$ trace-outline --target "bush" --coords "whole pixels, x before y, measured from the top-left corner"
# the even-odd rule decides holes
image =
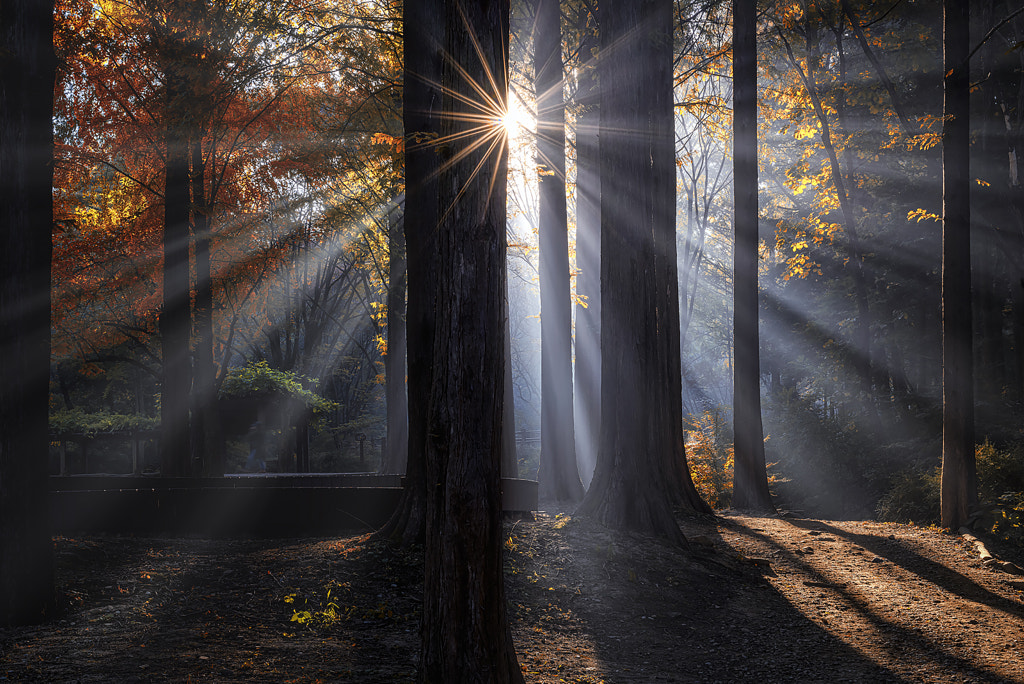
[[[52,434],[79,434],[89,437],[105,433],[124,433],[158,429],[160,424],[159,419],[135,414],[116,414],[103,411],[91,413],[76,409],[55,412],[49,416],[49,429]]]
[[[714,509],[728,508],[731,503],[734,457],[731,435],[726,434],[728,426],[718,410],[704,412],[698,417],[690,416],[686,424],[686,455],[691,477],[701,498]]]
[[[918,468],[909,468],[894,474],[888,490],[879,501],[876,510],[878,519],[885,521],[932,524],[939,522],[940,500],[940,480],[941,472],[939,468],[928,470]]]

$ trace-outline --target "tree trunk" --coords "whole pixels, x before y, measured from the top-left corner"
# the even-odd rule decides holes
[[[387,427],[387,446],[382,465],[382,473],[404,474],[409,445],[408,418],[409,409],[406,391],[406,355],[407,351],[405,322],[406,270],[405,241],[401,221],[400,208],[396,206],[389,217],[389,255],[387,305],[387,355],[385,359]]]
[[[183,124],[182,103],[184,99],[182,65],[170,55],[166,68],[167,107],[165,117],[166,164],[165,171],[163,258],[163,304],[159,319],[163,365],[163,378],[161,398],[161,437],[162,475],[167,476],[191,475],[189,440],[189,396],[191,387],[192,371],[189,350],[191,315],[189,259],[189,150]],[[174,31],[170,38],[170,46],[179,46],[183,38],[180,31]]]
[[[767,482],[761,411],[758,315],[758,209],[757,110],[756,0],[733,0],[734,144],[735,241],[734,250],[734,330],[735,350],[734,373],[734,463],[733,508],[774,513]]]
[[[388,523],[378,531],[377,536],[409,545],[423,540],[426,510],[425,452],[426,445],[428,405],[432,376],[434,320],[434,291],[436,280],[437,200],[438,136],[440,129],[441,94],[440,89],[445,9],[442,0],[424,0],[403,4],[403,122],[405,134],[405,202],[403,225],[406,242],[408,296],[406,311],[408,393],[408,451],[403,492],[399,505]]]
[[[195,128],[191,145],[191,200],[196,278],[195,309],[194,313],[196,334],[194,348],[195,376],[192,388],[193,452],[203,475],[209,477],[223,476],[225,471],[224,452],[218,436],[219,424],[215,417],[216,395],[216,376],[214,362],[213,296],[211,262],[211,238],[209,208],[205,187],[205,163],[203,155],[201,130]]]
[[[472,119],[479,110],[464,100],[480,102],[480,87],[495,104],[506,103],[509,24],[509,0],[446,1],[445,63],[441,82],[445,89],[439,191],[438,259],[433,377],[430,396],[426,467],[428,487],[425,544],[425,572],[420,681],[429,682],[522,682],[507,618],[503,576],[500,473],[505,374],[504,359],[506,272],[506,141],[504,129],[495,125],[481,132]]]
[[[941,522],[944,528],[955,530],[964,524],[977,502],[975,466],[970,237],[969,98],[969,4],[956,0],[943,0],[943,56],[944,90],[942,148],[943,187],[942,280],[943,381],[942,386],[943,421],[941,491]]]
[[[601,87],[601,227],[602,387],[616,390],[602,392],[600,445],[594,479],[578,511],[612,527],[633,529],[685,542],[673,515],[670,491],[666,486],[664,460],[673,440],[664,419],[672,383],[665,375],[668,368],[665,299],[659,277],[658,239],[670,229],[661,224],[675,216],[666,210],[674,195],[672,79],[672,4],[670,0],[611,0],[602,4],[599,71]]]
[[[534,39],[534,77],[537,106],[537,159],[539,194],[539,261],[541,317],[541,447],[538,475],[540,498],[562,504],[574,503],[583,497],[583,488],[577,467],[572,408],[571,311],[565,173],[565,110],[563,96],[563,67],[561,51],[561,18],[558,0],[537,0]]]
[[[576,183],[576,243],[577,275],[576,290],[581,302],[576,308],[574,393],[575,407],[575,432],[578,469],[584,485],[589,486],[597,459],[600,419],[600,328],[601,316],[600,287],[600,146],[599,139],[600,111],[596,61],[591,55],[597,47],[597,21],[593,13],[585,11],[582,29],[585,35],[580,50],[582,62],[578,79],[577,104],[580,109],[576,132],[577,172]]]
[[[50,283],[53,159],[52,118],[56,62],[52,49],[53,3],[34,0],[6,0],[0,7],[0,154],[0,627],[38,622],[51,615],[55,606],[53,557],[47,501],[48,397],[50,349]]]

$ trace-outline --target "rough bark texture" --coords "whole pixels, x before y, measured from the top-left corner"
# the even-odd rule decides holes
[[[977,502],[975,467],[970,238],[969,87],[968,63],[969,43],[969,5],[957,0],[943,0],[944,92],[942,145],[943,189],[942,284],[943,377],[942,388],[943,410],[943,440],[941,486],[941,522],[943,527],[955,530],[962,526]]]
[[[54,607],[53,557],[47,508],[48,391],[50,336],[50,278],[52,207],[52,131],[53,87],[56,64],[51,43],[53,3],[30,0],[5,0],[0,6],[0,142],[0,626],[38,622],[51,614]]]
[[[438,159],[436,140],[440,127],[441,94],[438,85],[441,79],[443,28],[445,24],[444,4],[442,0],[424,0],[403,5],[403,122],[405,134],[405,201],[403,227],[406,241],[408,293],[406,315],[408,391],[408,453],[403,494],[395,513],[377,535],[408,545],[423,540],[426,510],[426,484],[424,466],[427,429],[428,400],[431,385],[434,323],[434,291],[436,279],[437,177]]]
[[[193,424],[193,453],[204,476],[217,477],[224,475],[225,467],[223,444],[219,438],[219,424],[215,417],[216,395],[216,384],[214,358],[213,300],[211,261],[211,228],[205,184],[205,161],[203,155],[201,131],[196,130],[190,143],[191,163],[191,204],[196,274],[195,309],[194,313],[196,334],[194,344],[195,376],[192,388]]]
[[[734,268],[734,324],[735,346],[734,379],[734,474],[733,507],[740,509],[759,511],[774,511],[767,483],[761,412],[757,281],[758,251],[758,214],[756,120],[757,85],[756,26],[756,0],[734,0],[733,68],[734,72],[734,200],[735,224]]]
[[[563,95],[563,68],[561,52],[561,17],[558,0],[538,0],[534,36],[534,77],[537,105],[537,164],[539,173],[539,261],[541,316],[541,447],[538,477],[541,498],[563,503],[577,502],[584,495],[577,467],[573,417],[571,342],[571,315],[565,173],[565,109]]]
[[[192,372],[189,350],[191,318],[189,259],[189,153],[182,109],[183,91],[182,63],[174,57],[184,39],[180,31],[171,31],[168,37],[165,74],[167,105],[165,117],[166,169],[165,175],[163,255],[163,304],[159,319],[163,365],[163,378],[161,396],[161,471],[164,476],[178,476],[191,475],[189,440],[189,407]]]
[[[469,79],[500,104],[506,99],[509,16],[509,0],[447,0],[443,86],[451,95],[444,96],[445,121],[442,128],[448,142],[440,148],[442,165],[439,177],[438,278],[434,347],[434,373],[431,387],[426,467],[428,485],[421,665],[420,679],[427,682],[522,682],[522,676],[513,647],[507,616],[503,576],[500,473],[505,368],[503,348],[506,275],[506,151],[503,131],[494,130],[494,139],[472,150],[473,141],[458,138],[460,133],[473,128],[474,109],[460,98],[481,99]]]
[[[597,47],[597,21],[593,13],[584,11],[581,30],[585,36],[580,52],[583,63],[578,78],[577,105],[581,108],[576,129],[577,170],[576,183],[576,255],[578,274],[575,288],[582,302],[576,307],[574,391],[576,449],[579,472],[584,484],[589,486],[597,459],[597,449],[599,441],[601,380],[600,343],[601,302],[600,297],[600,149],[599,136],[600,114],[596,59],[592,56]]]
[[[675,217],[664,209],[674,197],[671,126],[673,115],[671,79],[658,78],[672,62],[672,4],[670,0],[621,0],[602,3],[599,71],[601,84],[601,240],[602,366],[601,434],[595,478],[577,513],[594,517],[606,525],[652,533],[684,541],[672,512],[670,489],[665,485],[665,452],[673,447],[665,417],[669,390],[667,346],[669,342],[662,327],[667,324],[664,289],[658,281],[658,235],[665,235],[664,221]]]
[[[389,218],[389,257],[387,303],[387,355],[385,360],[387,423],[387,446],[382,468],[382,472],[404,474],[408,451],[408,400],[406,392],[406,356],[407,350],[405,320],[406,270],[405,242],[399,210],[397,206]]]

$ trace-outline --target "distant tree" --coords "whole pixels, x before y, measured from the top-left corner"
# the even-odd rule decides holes
[[[434,303],[436,280],[438,197],[437,175],[438,159],[437,139],[440,133],[442,59],[446,8],[443,0],[425,0],[403,4],[403,121],[404,129],[405,203],[402,222],[406,241],[407,279],[406,331],[408,387],[408,448],[405,484],[401,500],[393,516],[377,535],[406,545],[423,541],[426,517],[426,488],[425,459],[428,429],[428,404],[433,373]]]
[[[971,279],[970,199],[969,54],[969,4],[955,0],[943,0],[943,92],[942,167],[943,189],[942,270],[941,279],[943,355],[942,402],[943,423],[941,488],[941,522],[943,527],[955,530],[964,525],[977,502],[975,459]]]
[[[563,503],[577,502],[584,495],[577,465],[573,418],[571,331],[572,326],[569,271],[565,160],[565,106],[563,92],[563,72],[560,0],[537,0],[534,35],[534,78],[537,108],[537,162],[539,191],[539,259],[541,312],[541,447],[538,477],[541,497]]]
[[[761,411],[758,316],[758,228],[757,91],[756,0],[733,0],[734,144],[735,241],[734,252],[734,324],[735,346],[734,381],[734,465],[733,507],[747,510],[774,511],[767,482]]]
[[[446,0],[445,61],[441,82],[445,90],[438,184],[439,207],[436,311],[426,456],[427,504],[422,642],[420,680],[428,682],[523,682],[508,624],[503,575],[500,476],[505,373],[506,217],[506,136],[495,120],[506,105],[508,78],[509,0]]]
[[[579,301],[576,307],[574,385],[575,421],[575,437],[578,467],[584,483],[589,485],[597,458],[597,449],[599,442],[601,373],[600,348],[600,150],[599,133],[600,117],[596,54],[598,46],[597,17],[583,2],[580,9],[579,30],[582,36],[579,52],[580,63],[576,90],[577,120],[575,133],[576,151],[576,264],[577,268],[576,291]]]
[[[48,400],[50,345],[50,281],[53,161],[52,113],[56,64],[52,44],[54,3],[35,0],[6,0],[0,8],[0,144],[0,627],[37,622],[52,614],[55,605],[53,556],[47,504]]]
[[[658,243],[674,224],[673,48],[672,0],[611,0],[601,4],[599,75],[600,79],[602,372],[601,433],[595,477],[578,511],[612,527],[629,528],[684,541],[672,511],[674,489],[673,474],[666,468],[666,455],[674,450],[675,431],[683,430],[665,420],[673,384],[667,348],[673,339],[678,350],[678,331],[670,339],[665,330],[672,318],[665,309],[667,298],[658,277],[668,273]]]

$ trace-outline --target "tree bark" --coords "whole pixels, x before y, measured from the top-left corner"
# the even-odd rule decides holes
[[[163,377],[161,399],[161,471],[164,476],[183,476],[191,474],[189,439],[189,400],[192,372],[189,350],[191,318],[189,258],[189,152],[182,108],[184,81],[180,54],[184,38],[181,30],[169,29],[165,69],[166,89],[165,136],[166,149],[165,170],[163,256],[163,305],[159,317],[163,363]]]
[[[34,0],[5,0],[0,6],[0,142],[0,627],[38,622],[53,614],[55,603],[53,557],[47,501],[48,403],[50,347],[50,283],[53,159],[52,118],[56,62],[52,48],[53,3]]]
[[[387,355],[385,359],[386,384],[387,436],[387,447],[382,469],[384,473],[405,474],[409,446],[408,419],[408,400],[406,392],[406,358],[407,350],[405,321],[406,271],[405,241],[401,224],[400,208],[396,206],[389,217],[389,255],[387,305]]]
[[[582,30],[586,34],[580,49],[581,63],[576,103],[581,109],[576,130],[577,173],[576,182],[576,242],[577,274],[576,289],[581,302],[576,308],[574,388],[575,412],[575,435],[578,469],[584,485],[589,486],[596,465],[599,440],[601,381],[600,340],[601,305],[600,294],[600,147],[599,136],[600,114],[596,59],[591,56],[597,47],[597,21],[593,13],[585,11]]]
[[[432,378],[434,318],[434,292],[436,277],[438,135],[440,131],[441,94],[440,89],[445,10],[443,0],[423,0],[403,4],[403,122],[405,134],[405,203],[403,225],[406,242],[408,295],[406,309],[408,393],[408,452],[403,493],[394,515],[377,533],[378,537],[395,540],[406,546],[423,540],[426,511],[425,455],[427,431],[428,402]]]
[[[565,162],[565,109],[563,95],[563,67],[561,51],[561,15],[558,0],[537,0],[534,39],[534,77],[537,106],[537,159],[539,194],[539,262],[541,313],[541,449],[538,476],[540,497],[563,505],[579,501],[584,493],[577,466],[572,407],[571,301],[570,297]]]
[[[506,141],[504,129],[495,124],[479,132],[479,109],[465,101],[481,102],[481,87],[493,103],[503,107],[507,96],[509,0],[446,0],[445,63],[441,77],[445,93],[439,189],[438,261],[433,375],[430,396],[426,467],[428,485],[425,542],[425,575],[420,679],[427,682],[523,682],[508,624],[503,580],[500,470],[505,377],[504,356],[506,273]]]
[[[664,536],[681,543],[685,542],[673,515],[671,491],[666,487],[664,459],[673,439],[665,418],[671,385],[667,352],[665,297],[659,278],[659,240],[669,229],[661,224],[675,216],[665,210],[674,197],[672,78],[672,4],[670,0],[611,0],[602,4],[599,71],[601,87],[601,221],[602,387],[617,389],[601,395],[601,437],[594,479],[578,511],[612,527],[625,528]]]
[[[941,295],[942,303],[943,367],[942,390],[943,418],[941,492],[941,525],[954,531],[963,525],[977,503],[975,463],[970,236],[969,87],[969,4],[955,0],[943,0],[943,60],[944,88],[942,147],[943,208]]]
[[[733,508],[774,513],[767,482],[761,411],[758,315],[758,210],[757,109],[756,0],[733,0],[734,144],[735,241],[734,248],[734,328],[735,350],[734,373],[734,463]]]

